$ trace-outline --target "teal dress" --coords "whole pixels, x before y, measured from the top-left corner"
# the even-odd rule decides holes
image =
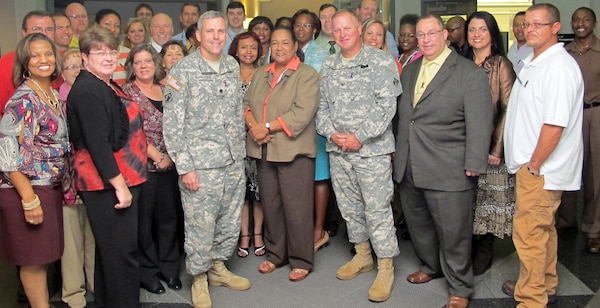
[[[326,144],[327,140],[322,136],[317,134],[316,137],[317,151],[317,155],[315,159],[315,181],[320,181],[330,179],[329,166],[329,157],[326,151]],[[329,55],[329,51],[321,47],[313,40],[308,44],[304,53],[305,57],[304,63],[310,66],[320,73],[321,65]]]

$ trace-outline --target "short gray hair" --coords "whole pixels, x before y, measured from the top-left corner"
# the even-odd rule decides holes
[[[228,24],[226,15],[220,11],[210,10],[211,11],[207,11],[200,16],[198,20],[197,25],[198,31],[202,31],[202,24],[204,20],[208,19],[221,18],[225,21],[226,29],[228,29]]]

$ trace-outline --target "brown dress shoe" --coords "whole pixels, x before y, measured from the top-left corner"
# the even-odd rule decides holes
[[[458,297],[459,296],[450,295],[448,303],[446,307],[449,308],[465,308],[468,306],[469,300],[468,298]]]
[[[502,292],[507,295],[514,298],[514,293],[516,285],[516,281],[514,280],[506,280],[502,285]],[[548,304],[555,304],[557,301],[557,295],[555,294],[551,294],[549,295],[548,296]]]
[[[597,254],[600,253],[600,238],[588,238],[586,242],[586,249],[588,252]]]
[[[429,275],[421,271],[417,271],[407,276],[407,280],[411,283],[416,284],[426,283],[430,281],[435,278],[437,278],[433,275]]]

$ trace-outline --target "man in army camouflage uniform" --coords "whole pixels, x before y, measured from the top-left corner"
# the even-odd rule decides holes
[[[246,290],[251,287],[249,281],[228,271],[223,262],[231,256],[236,246],[240,229],[240,218],[245,192],[245,180],[243,161],[245,154],[244,125],[239,78],[239,65],[233,58],[221,53],[227,37],[226,17],[220,12],[209,11],[200,16],[196,37],[201,43],[198,51],[183,59],[170,71],[164,96],[164,137],[168,152],[175,162],[180,178],[180,187],[184,212],[186,264],[187,270],[194,278],[192,289],[192,301],[195,308],[212,306],[207,286],[224,286],[236,290]]]
[[[394,150],[394,140],[391,128],[391,121],[396,111],[396,97],[402,92],[397,67],[390,55],[380,50],[361,44],[361,24],[356,15],[348,10],[340,10],[333,16],[334,39],[341,48],[341,52],[331,56],[325,61],[322,67],[321,99],[316,118],[317,132],[328,139],[327,150],[330,154],[330,167],[333,186],[341,213],[346,223],[350,242],[355,244],[356,254],[352,260],[339,268],[336,274],[338,279],[346,280],[373,269],[373,260],[371,256],[371,244],[378,258],[378,274],[369,292],[369,299],[378,302],[387,300],[390,296],[394,278],[393,257],[399,254],[398,246],[390,203],[393,192],[393,184],[391,176],[391,154]]]

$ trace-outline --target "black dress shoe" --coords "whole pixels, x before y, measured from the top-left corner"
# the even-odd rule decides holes
[[[586,243],[586,250],[591,253],[599,254],[600,252],[600,238],[587,238]]]
[[[169,278],[164,280],[166,281],[168,287],[171,289],[176,290],[180,290],[182,287],[182,283],[180,279],[178,278]]]
[[[181,280],[177,277],[168,277],[162,274],[160,276],[161,280],[165,281],[170,289],[176,290],[180,290],[182,288],[182,284]]]
[[[165,292],[166,291],[164,287],[160,282],[161,281],[155,281],[150,284],[147,284],[143,282],[140,283],[141,287],[148,291],[148,292],[156,294],[161,294]]]

